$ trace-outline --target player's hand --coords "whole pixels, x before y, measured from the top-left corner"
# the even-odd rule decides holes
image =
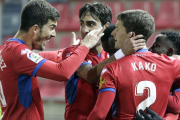
[[[135,116],[135,120],[165,120],[159,116],[159,115],[149,108],[147,106],[146,111],[150,114],[147,114],[142,110],[140,108],[139,113],[140,114],[136,113]]]
[[[76,39],[76,35],[73,31],[72,34],[72,38],[71,45],[78,45],[80,43],[80,39]]]
[[[138,50],[143,48],[146,44],[145,41],[147,40],[142,39],[143,35],[135,35],[137,36],[133,35],[132,37],[125,40],[120,44],[122,44],[121,47],[123,48],[121,48],[124,54],[126,55],[130,55],[134,53]]]
[[[85,46],[90,49],[94,47],[99,41],[102,36],[104,35],[103,30],[104,32],[105,27],[101,27],[101,28],[94,30],[90,31],[81,42],[81,46]]]

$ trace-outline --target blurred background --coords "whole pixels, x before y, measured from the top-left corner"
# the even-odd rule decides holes
[[[130,9],[142,9],[147,11],[155,18],[156,26],[156,30],[148,41],[148,46],[151,46],[154,39],[156,35],[165,30],[173,30],[180,33],[180,0],[95,0],[108,5],[112,9],[113,15],[112,23],[116,23],[116,16],[119,12]],[[84,3],[89,3],[94,2],[91,0],[45,0],[58,9],[61,15],[61,18],[56,29],[57,31],[57,36],[49,41],[46,45],[46,50],[55,50],[67,47],[71,44],[71,32],[73,31],[77,34],[77,38],[81,38],[79,31],[79,19],[78,14],[80,9]],[[65,94],[64,83],[57,82],[53,81],[47,79],[39,78],[39,84],[42,97],[45,114],[45,120],[64,120],[65,99],[64,96]],[[0,45],[4,41],[14,36],[19,28],[20,24],[20,14],[22,7],[30,0],[0,0]]]

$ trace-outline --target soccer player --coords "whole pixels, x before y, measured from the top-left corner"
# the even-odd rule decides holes
[[[171,31],[162,31],[155,39],[153,44],[149,49],[150,52],[161,54],[161,53],[165,54],[169,56],[176,55],[180,55],[180,49],[179,51],[180,42],[180,38],[179,33]],[[178,115],[176,115],[178,112],[179,114],[180,107],[179,101],[180,97],[179,90],[179,86],[177,86],[179,82],[180,81],[175,81],[172,86],[171,89],[171,90],[176,91],[172,93],[174,94],[170,94],[169,97],[167,110],[165,110],[169,112],[168,114],[167,112],[164,118],[164,119],[169,120],[175,120],[175,117],[177,120]],[[114,24],[111,24],[104,30],[104,34],[101,38],[103,49],[111,55],[115,53],[118,50],[114,48],[115,42],[114,38],[111,34],[111,32],[115,29],[115,25]],[[151,120],[153,117],[153,120],[161,120],[163,119],[161,117],[156,114],[152,114],[155,115],[151,118],[147,115],[147,118],[149,119],[143,118],[138,114],[135,115],[137,116],[136,120]],[[143,111],[141,111],[144,116],[146,115]],[[115,113],[116,111],[117,110],[112,111]],[[150,113],[152,113],[151,111]],[[173,112],[174,114],[172,114]],[[160,117],[161,119],[159,119]]]
[[[165,54],[169,56],[176,55],[180,55],[180,38],[179,33],[171,31],[163,31],[157,36],[156,37],[154,41],[152,46],[149,49],[151,52],[161,54]],[[166,111],[166,115],[165,115],[164,119],[169,120],[174,120],[178,118],[178,114],[180,113],[180,92],[179,79],[175,81],[171,87],[171,93],[168,98],[168,102]],[[140,111],[140,113],[146,118],[142,118],[139,114],[136,114],[137,120],[149,120],[153,118],[153,120],[162,120],[162,118],[157,114],[153,111],[151,109],[147,108],[147,109],[151,115],[151,117],[146,115],[143,111]]]
[[[47,60],[31,51],[31,50],[35,49],[40,50],[44,50],[46,42],[52,37],[56,36],[55,28],[57,25],[57,20],[59,20],[60,16],[59,12],[52,6],[44,0],[32,0],[24,6],[21,15],[21,24],[20,28],[14,38],[11,38],[0,46],[0,59],[1,63],[0,68],[0,92],[1,96],[2,120],[25,120],[29,119],[36,120],[44,120],[44,115],[41,97],[40,96],[38,83],[36,75],[37,76],[43,77],[59,81],[63,81],[69,79],[70,77],[80,65],[83,61],[90,49],[98,42],[99,38],[103,35],[102,28],[89,32],[81,43],[76,50],[71,53],[68,58],[62,61],[57,63]]]
[[[86,120],[93,107],[95,104],[97,96],[98,89],[97,86],[97,82],[100,75],[101,71],[106,63],[112,62],[122,57],[122,51],[120,50],[117,51],[116,55],[112,55],[108,60],[108,55],[102,48],[101,42],[99,41],[94,48],[90,49],[90,51],[81,65],[76,71],[74,75],[65,83],[66,85],[65,92],[66,98],[65,119],[68,120],[72,119],[81,120]],[[80,26],[80,30],[82,38],[86,37],[89,32],[100,27],[103,27],[107,26],[111,23],[112,15],[111,9],[107,6],[103,4],[97,3],[93,3],[91,4],[86,4],[79,10]],[[71,46],[63,51],[62,57],[64,58],[68,57],[69,53],[70,53],[75,50],[77,46]],[[132,39],[137,39],[142,37],[140,34],[139,36],[136,36]],[[141,45],[137,47],[137,50],[142,47]],[[145,41],[144,40],[140,40],[140,43]],[[127,53],[124,54],[127,55]]]
[[[179,60],[170,58],[165,55],[160,55],[149,52],[145,45],[144,48],[136,52],[135,54],[127,56],[121,59],[109,64],[104,67],[101,74],[99,86],[99,94],[97,99],[96,104],[89,116],[87,120],[92,120],[105,119],[106,116],[114,100],[117,108],[116,114],[114,118],[116,120],[127,120],[134,119],[136,112],[140,109],[145,110],[146,107],[150,107],[162,117],[164,115],[166,107],[165,104],[167,104],[169,91],[170,88],[174,79],[180,77],[180,64]],[[145,40],[147,40],[155,30],[154,18],[150,14],[145,11],[141,10],[128,10],[119,14],[117,17],[116,29],[112,33],[116,41],[115,44],[115,48],[117,49],[122,47],[121,44],[124,40],[124,39],[132,36],[132,34],[143,34]]]

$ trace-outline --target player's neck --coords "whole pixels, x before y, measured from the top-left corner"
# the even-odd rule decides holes
[[[89,50],[92,52],[98,54],[100,54],[103,49],[101,43],[91,49]]]
[[[14,37],[14,38],[19,39],[25,42],[25,43],[32,51],[32,44],[31,39],[31,35],[30,35],[27,33],[22,31],[18,31]]]
[[[146,44],[142,49],[147,49],[147,48]]]

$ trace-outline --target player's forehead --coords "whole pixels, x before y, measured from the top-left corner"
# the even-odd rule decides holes
[[[80,22],[88,22],[101,23],[101,21],[96,17],[95,19],[91,14],[89,10],[86,14],[85,12],[85,15],[82,15],[81,19],[80,17]]]

